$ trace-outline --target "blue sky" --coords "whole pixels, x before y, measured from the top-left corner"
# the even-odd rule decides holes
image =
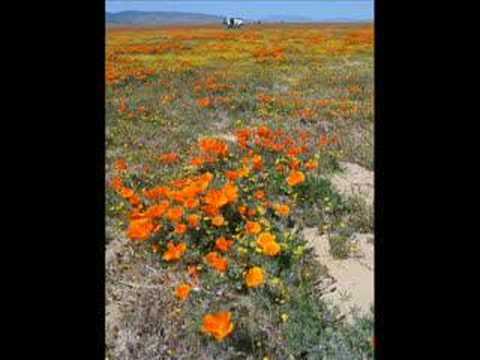
[[[171,11],[188,12],[210,14],[224,16],[237,16],[255,20],[261,20],[273,15],[284,15],[308,18],[315,21],[333,21],[338,20],[361,21],[373,21],[373,0],[319,0],[315,1],[291,0],[271,0],[267,1],[245,0],[209,0],[171,1],[165,0],[161,1],[155,0],[145,1],[135,0],[133,1],[117,0],[106,1],[106,11],[111,12],[116,12],[129,10],[152,11]]]

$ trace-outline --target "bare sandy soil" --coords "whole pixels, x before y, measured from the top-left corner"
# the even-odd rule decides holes
[[[373,234],[355,234],[355,242],[357,249],[354,256],[347,259],[334,259],[329,251],[330,246],[327,235],[318,236],[318,228],[308,228],[303,231],[305,238],[312,246],[322,265],[327,267],[328,273],[331,278],[323,290],[323,298],[338,306],[340,310],[348,319],[352,319],[352,312],[356,307],[361,313],[366,313],[374,303],[374,251],[372,242]]]
[[[331,181],[339,193],[347,197],[355,196],[361,196],[367,203],[369,205],[373,206],[374,196],[374,173],[371,171],[353,163],[341,162],[340,165],[344,171],[333,176],[332,175]]]
[[[365,234],[355,233],[352,238],[353,250],[351,257],[344,259],[335,259],[330,253],[328,235],[318,235],[318,228],[306,228],[303,232],[305,238],[313,247],[320,262],[327,267],[331,279],[324,287],[324,299],[329,300],[340,308],[341,312],[349,319],[351,319],[352,309],[357,308],[362,312],[367,312],[374,303],[374,234]],[[331,180],[337,191],[345,197],[358,196],[362,197],[368,205],[373,205],[374,197],[374,176],[373,172],[351,163],[341,163],[342,173],[334,175]]]

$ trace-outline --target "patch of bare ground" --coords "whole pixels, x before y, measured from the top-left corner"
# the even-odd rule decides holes
[[[374,261],[373,234],[354,234],[352,241],[354,249],[352,256],[346,259],[336,259],[331,255],[328,235],[318,235],[318,228],[307,228],[302,231],[305,238],[313,248],[315,253],[321,264],[325,266],[328,270],[329,279],[325,280],[321,285],[322,297],[326,300],[337,306],[348,321],[352,319],[352,315],[355,308],[359,309],[362,313],[367,313],[374,302]]]
[[[313,248],[319,260],[328,270],[330,281],[324,281],[323,287],[324,299],[330,299],[332,303],[338,306],[347,319],[352,319],[352,309],[357,308],[362,312],[367,312],[374,303],[374,247],[373,234],[363,234],[357,233],[353,234],[350,240],[351,246],[351,255],[346,259],[335,259],[330,252],[330,245],[328,235],[319,236],[317,228],[306,228],[302,231],[305,238]],[[374,196],[374,173],[356,164],[341,161],[342,172],[334,174],[330,179],[333,185],[340,194],[347,198],[356,196],[363,198],[369,206],[373,206]]]
[[[170,310],[175,309],[175,300],[168,291],[177,280],[174,273],[160,269],[152,263],[151,259],[144,257],[139,251],[135,251],[134,246],[123,234],[112,227],[107,226],[107,238],[111,238],[106,247],[106,301],[105,308],[106,332],[106,356],[110,359],[147,359],[170,358],[168,351],[176,346],[178,339],[173,338],[173,332],[166,327],[175,326],[181,328],[184,324],[176,312]]]
[[[341,162],[340,165],[343,171],[332,176],[330,180],[338,192],[342,195],[346,197],[360,196],[365,200],[368,205],[373,206],[374,196],[374,172],[364,168],[356,164],[347,162]]]

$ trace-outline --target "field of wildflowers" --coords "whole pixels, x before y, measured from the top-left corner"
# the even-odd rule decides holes
[[[126,302],[115,288],[125,278],[148,283],[148,276],[139,269],[146,265],[158,274],[157,290],[137,291],[137,297],[121,316],[124,329],[115,329],[106,337],[110,358],[221,359],[316,359],[331,358],[360,359],[372,356],[373,319],[362,317],[351,326],[338,320],[334,310],[326,306],[315,293],[315,284],[321,280],[324,270],[299,232],[306,223],[333,231],[356,210],[333,189],[326,176],[339,170],[339,161],[349,161],[373,169],[373,30],[371,25],[346,25],[254,25],[235,32],[216,26],[191,26],[108,29],[106,80],[107,231],[126,237],[125,251],[132,251],[136,260],[107,271],[107,300],[112,303]]]

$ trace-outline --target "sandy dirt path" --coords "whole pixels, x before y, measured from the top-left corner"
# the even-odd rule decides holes
[[[303,230],[305,238],[312,246],[320,262],[327,267],[331,280],[325,288],[323,297],[338,306],[340,310],[347,318],[351,319],[352,309],[357,308],[362,312],[367,312],[374,303],[374,234],[366,234],[354,233],[352,239],[355,251],[348,259],[335,259],[330,253],[328,235],[319,236],[317,228],[307,228]],[[374,173],[355,164],[342,162],[341,166],[344,171],[335,175],[330,179],[337,191],[345,197],[358,196],[362,197],[368,205],[373,205],[374,197]]]

